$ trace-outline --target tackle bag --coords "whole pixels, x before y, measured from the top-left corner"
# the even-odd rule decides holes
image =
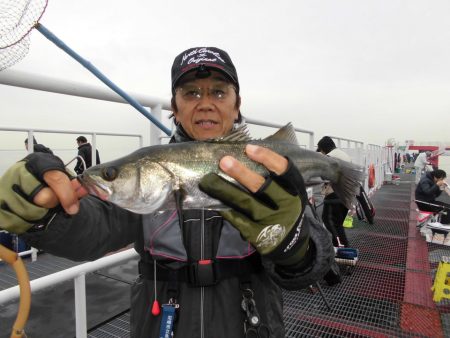
[[[372,204],[363,187],[360,184],[360,190],[359,195],[356,196],[357,201],[356,206],[356,210],[357,216],[359,220],[365,220],[370,224],[374,224],[375,209]]]

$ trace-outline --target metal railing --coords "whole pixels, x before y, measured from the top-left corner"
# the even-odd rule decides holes
[[[85,276],[89,273],[107,267],[113,266],[129,260],[138,256],[137,252],[133,248],[103,257],[94,261],[78,265],[31,281],[30,284],[32,293],[42,290],[54,285],[70,280],[74,280],[74,288],[76,332],[76,338],[87,338],[86,296],[85,283]],[[0,291],[0,305],[16,298],[17,299],[20,295],[19,285]]]
[[[75,134],[79,135],[82,134],[91,136],[91,144],[92,148],[91,157],[91,163],[96,163],[97,137],[98,135],[107,136],[127,137],[138,138],[139,142],[139,147],[143,147],[143,136],[139,134],[118,133],[102,132],[91,131],[75,130],[64,130],[52,129],[30,128],[26,128],[4,127],[0,126],[0,131],[17,132],[28,132],[28,140],[33,140],[34,134],[38,132],[42,133],[61,134]],[[28,153],[33,153],[33,142],[28,142]]]

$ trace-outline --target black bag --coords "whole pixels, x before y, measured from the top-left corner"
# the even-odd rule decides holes
[[[330,269],[327,273],[323,278],[329,286],[333,286],[334,285],[342,282],[342,279],[339,266],[335,263],[337,262],[333,262],[331,266],[330,265]]]
[[[375,209],[372,204],[363,187],[360,184],[360,191],[359,195],[356,196],[357,202],[356,208],[357,216],[359,220],[365,220],[370,224],[374,224]]]

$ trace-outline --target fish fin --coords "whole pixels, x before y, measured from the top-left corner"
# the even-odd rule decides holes
[[[279,142],[289,143],[295,145],[299,145],[295,132],[295,130],[291,122],[287,124],[272,135],[269,136],[264,139],[264,141],[268,141]]]
[[[328,180],[323,180],[322,178],[318,177],[313,177],[306,181],[305,180],[305,184],[307,187],[311,187],[331,182]]]
[[[344,205],[349,209],[351,209],[355,203],[356,195],[359,195],[360,183],[364,180],[365,176],[364,168],[355,164],[345,161],[334,158],[339,164],[340,170],[340,174],[337,182],[331,184],[334,191],[339,197]]]
[[[208,142],[247,142],[253,140],[250,136],[249,131],[247,125],[243,124],[232,130],[230,134],[224,137],[223,137],[216,139],[212,139],[206,141]]]

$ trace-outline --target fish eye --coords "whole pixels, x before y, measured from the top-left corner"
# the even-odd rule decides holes
[[[107,167],[102,170],[102,177],[107,181],[112,181],[116,178],[118,174],[118,170],[114,167]]]

